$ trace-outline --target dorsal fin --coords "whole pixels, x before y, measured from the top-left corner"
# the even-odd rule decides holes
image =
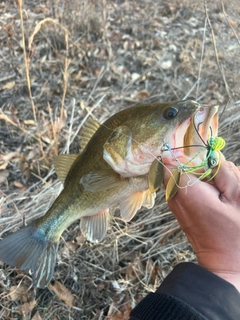
[[[76,158],[77,158],[78,154],[62,154],[54,158],[54,164],[55,170],[57,174],[60,181],[64,184],[65,180],[72,165]]]
[[[90,115],[83,126],[81,138],[81,144],[80,142],[81,150],[81,151],[84,150],[84,149],[94,134],[98,129],[100,127],[100,123]]]

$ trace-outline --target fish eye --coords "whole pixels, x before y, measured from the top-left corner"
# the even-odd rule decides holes
[[[178,109],[174,107],[170,107],[166,109],[163,113],[163,117],[167,120],[169,120],[175,118],[178,113]]]

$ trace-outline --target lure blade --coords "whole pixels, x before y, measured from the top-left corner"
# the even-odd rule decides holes
[[[166,189],[166,201],[168,201],[172,199],[176,194],[178,190],[180,181],[181,173],[182,172],[177,171],[173,171],[173,172],[168,182]]]
[[[161,187],[163,180],[164,175],[164,171],[162,162],[158,159],[155,159],[152,163],[149,170],[148,177],[149,188],[152,193],[156,191]]]

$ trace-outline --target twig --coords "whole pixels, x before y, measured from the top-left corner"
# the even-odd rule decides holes
[[[196,99],[198,98],[199,90],[200,80],[201,76],[202,66],[203,59],[205,47],[206,31],[207,23],[207,19],[206,17],[205,21],[203,37],[202,44],[202,49],[200,62],[199,66],[198,79],[196,91]]]
[[[0,82],[3,82],[14,79],[15,77],[16,79],[16,74],[15,73],[11,73],[11,74],[4,75],[0,78]]]
[[[240,40],[236,32],[230,22],[226,12],[225,9],[223,1],[222,3],[222,10],[225,18],[229,26],[233,32],[237,40],[239,45],[240,45]]]
[[[229,91],[226,86],[226,80],[223,69],[222,69],[220,64],[219,59],[217,48],[215,37],[211,22],[208,14],[207,7],[207,0],[204,0],[204,8],[206,17],[210,30],[213,43],[214,53],[215,51],[215,57],[220,74],[225,85],[226,91],[228,95],[229,99],[231,99],[231,95],[229,95]]]
[[[32,134],[28,131],[21,127],[10,119],[5,113],[4,115],[4,113],[0,108],[0,120],[3,120],[15,127],[16,127],[22,131],[26,134],[27,134],[35,138],[36,138],[36,136]]]
[[[70,62],[70,60],[68,58],[68,52],[69,48],[68,41],[68,33],[65,33],[66,52],[66,56],[64,64],[64,71],[63,75],[64,85],[63,93],[61,102],[60,119],[62,122],[65,117],[66,119],[66,113],[64,109],[64,103],[66,95],[68,84],[68,69]]]
[[[26,48],[25,44],[24,25],[23,20],[23,16],[22,12],[23,12],[22,4],[22,0],[18,0],[18,4],[20,17],[21,28],[22,40],[23,49],[25,66],[26,75],[27,83],[28,88],[29,96],[31,103],[34,120],[36,124],[37,132],[37,136],[39,143],[41,153],[44,158],[45,158],[42,142],[40,136],[40,132],[37,120],[36,112],[36,108],[33,99],[31,89],[31,84],[29,72],[29,65],[30,59],[27,58]]]
[[[59,155],[58,154],[58,140],[55,128],[55,126],[52,115],[52,110],[50,105],[48,102],[48,108],[50,120],[51,125],[52,129],[54,142],[54,146],[55,156]]]
[[[91,98],[96,89],[102,78],[105,72],[105,68],[103,65],[96,80],[92,90],[89,95],[86,102],[86,105],[88,105]]]
[[[52,23],[53,24],[57,25],[63,29],[68,35],[69,33],[69,31],[64,27],[60,24],[59,23],[59,22],[51,18],[47,18],[42,20],[36,25],[36,26],[33,33],[32,34],[29,38],[29,40],[28,47],[30,51],[31,49],[32,43],[35,36],[40,30],[43,25],[48,22]],[[19,0],[17,1],[21,1],[23,0]]]
[[[69,35],[69,31],[56,20],[55,20],[51,18],[48,18],[41,20],[36,26],[33,32],[29,38],[29,43],[28,47],[31,52],[31,48],[33,40],[36,34],[40,31],[42,26],[46,23],[51,23],[60,27],[65,33],[66,52],[66,56],[64,64],[63,79],[64,86],[63,89],[63,93],[61,101],[60,117],[60,121],[61,123],[65,121],[66,117],[66,112],[64,108],[64,104],[67,91],[68,83],[68,69],[70,62],[68,58],[69,45],[68,43]],[[58,138],[58,137],[55,132],[54,136],[55,146],[55,154],[57,154]],[[53,120],[51,120],[53,127],[54,123]]]

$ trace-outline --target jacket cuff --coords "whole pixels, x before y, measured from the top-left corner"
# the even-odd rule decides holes
[[[165,293],[180,299],[192,307],[208,319],[216,319],[216,315],[220,315],[220,319],[240,319],[240,295],[238,290],[233,285],[209,271],[193,263],[179,263],[174,269],[166,278],[158,289],[156,293]]]
[[[131,319],[175,319],[170,316],[165,318],[164,315],[167,311],[161,312],[165,306],[169,308],[171,303],[171,309],[180,310],[187,307],[189,312],[195,314],[195,319],[198,319],[198,315],[202,319],[217,320],[233,320],[240,319],[240,294],[236,288],[231,284],[223,279],[193,263],[179,263],[166,278],[156,292],[157,293],[151,293],[144,298],[131,313]],[[151,318],[151,313],[157,311]],[[148,317],[142,316],[140,314],[148,315]],[[188,319],[184,317],[181,319]]]

